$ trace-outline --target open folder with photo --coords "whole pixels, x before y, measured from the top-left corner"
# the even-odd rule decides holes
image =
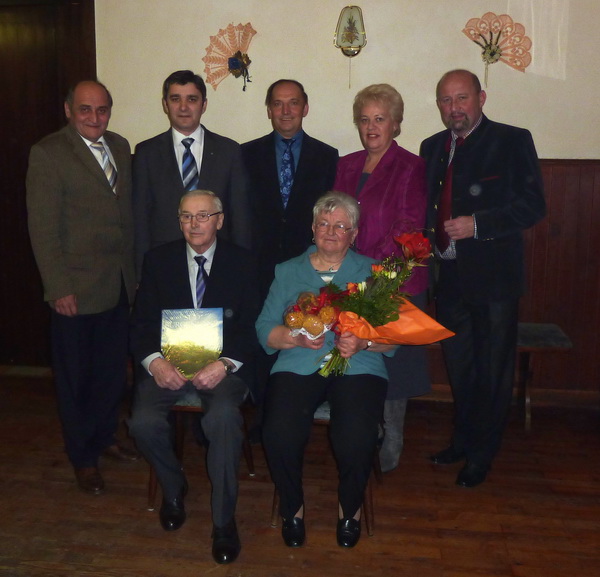
[[[200,308],[198,309],[166,309],[162,311],[162,321],[161,348],[163,356],[176,367],[187,379],[191,379],[200,369],[219,358],[223,347],[223,308]]]

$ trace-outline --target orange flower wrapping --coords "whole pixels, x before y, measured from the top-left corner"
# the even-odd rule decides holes
[[[400,316],[397,320],[378,327],[373,327],[364,319],[352,312],[344,311],[340,312],[338,320],[340,332],[348,331],[360,338],[383,344],[416,345],[430,344],[454,335],[454,333],[445,328],[413,304],[407,300],[400,306]]]

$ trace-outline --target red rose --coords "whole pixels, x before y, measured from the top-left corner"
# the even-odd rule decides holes
[[[399,236],[394,237],[394,241],[401,247],[406,260],[413,260],[420,262],[429,257],[431,253],[431,245],[428,239],[420,232],[416,232],[412,233],[405,233]]]

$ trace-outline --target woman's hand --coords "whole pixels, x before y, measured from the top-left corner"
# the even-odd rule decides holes
[[[343,332],[337,339],[336,345],[340,353],[343,358],[349,358],[357,352],[367,349],[368,340],[359,338],[350,332]],[[396,348],[396,345],[381,344],[373,342],[368,349],[371,352],[381,353],[390,351]]]
[[[267,345],[275,349],[283,350],[300,347],[318,350],[322,348],[325,342],[325,336],[323,335],[316,339],[312,340],[301,334],[294,337],[291,334],[289,328],[283,325],[278,325],[272,329],[267,341]]]
[[[337,339],[336,345],[340,353],[343,358],[349,358],[359,351],[364,350],[367,346],[367,340],[359,338],[350,332],[346,331],[340,335]]]

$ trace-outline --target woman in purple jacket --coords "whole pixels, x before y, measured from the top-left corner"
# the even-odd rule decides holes
[[[344,192],[355,197],[361,206],[361,215],[356,250],[361,254],[380,260],[398,250],[393,237],[406,232],[425,229],[427,196],[424,160],[400,147],[394,140],[400,133],[400,126],[403,119],[404,103],[398,91],[388,84],[377,84],[366,87],[356,95],[353,106],[353,117],[364,149],[342,157],[338,163],[334,190]],[[385,434],[380,456],[383,472],[396,468],[403,446],[404,417],[408,398],[429,392],[430,386],[425,347],[401,346],[394,357],[386,359],[389,381],[384,413]],[[427,268],[416,268],[406,287],[414,304],[421,307],[425,306],[428,277]]]

